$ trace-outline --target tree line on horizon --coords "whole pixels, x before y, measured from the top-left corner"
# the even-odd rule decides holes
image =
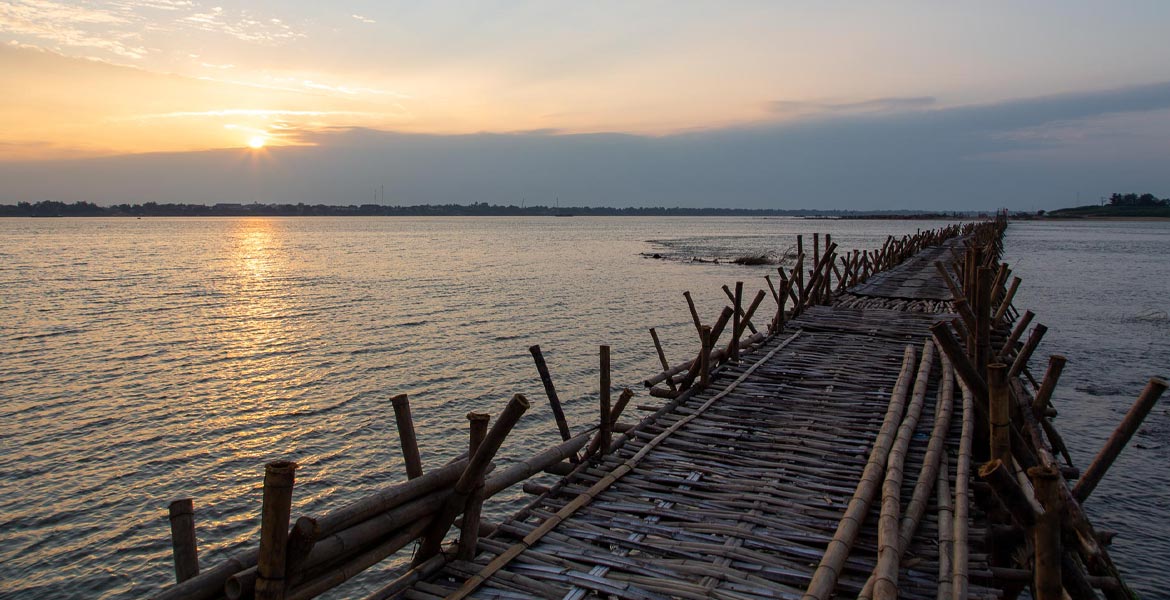
[[[104,207],[95,203],[83,201],[68,203],[56,201],[20,202],[14,205],[0,205],[0,216],[36,217],[249,216],[577,216],[780,216],[803,217],[924,218],[967,218],[980,213],[936,212],[897,210],[864,211],[854,210],[802,209],[689,208],[685,207],[594,207],[578,206],[564,207],[495,205],[487,203],[397,206],[374,204],[355,205],[230,203],[204,204],[165,203],[119,204]]]

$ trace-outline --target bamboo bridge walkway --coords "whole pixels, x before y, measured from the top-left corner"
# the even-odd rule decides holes
[[[686,292],[700,346],[696,358],[670,366],[654,329],[650,330],[663,371],[644,382],[651,395],[668,400],[636,424],[618,421],[634,395],[628,388],[612,402],[608,345],[600,348],[599,422],[588,430],[571,433],[539,346],[530,347],[563,443],[493,472],[495,454],[531,403],[517,393],[487,430],[491,415],[469,412],[469,453],[424,474],[406,394],[392,398],[408,478],[328,512],[290,520],[295,464],[282,460],[266,465],[259,543],[201,572],[196,549],[192,499],[177,500],[169,507],[177,584],[154,596],[159,600],[214,599],[305,600],[330,591],[367,569],[413,546],[412,564],[365,600],[464,598],[580,600],[588,596],[638,600],[682,598],[829,600],[833,598],[937,600],[1012,599],[1028,586],[1037,600],[1118,600],[1134,598],[1108,554],[1109,533],[1095,531],[1080,507],[1168,385],[1155,377],[1086,471],[1076,469],[1053,422],[1052,396],[1065,360],[1054,354],[1039,381],[1028,365],[1046,330],[1012,305],[1020,280],[999,260],[1006,215],[996,219],[887,239],[882,249],[838,255],[830,236],[814,236],[809,255],[798,235],[795,264],[765,278],[776,309],[769,323],[758,315],[767,290],[745,299],[742,281],[723,289],[730,303],[712,324],[704,324]],[[481,520],[483,500],[521,482],[535,498],[514,516],[494,526]],[[526,480],[543,472],[563,476],[550,488]]]
[[[785,325],[785,330],[736,365],[721,369],[708,387],[654,415],[626,434],[629,440],[599,463],[575,471],[517,517],[501,525],[495,535],[480,540],[481,554],[473,561],[449,563],[439,575],[406,591],[406,598],[431,599],[450,595],[519,543],[524,550],[481,582],[471,598],[579,598],[594,593],[635,600],[658,598],[801,598],[862,477],[901,370],[907,344],[919,350],[930,335],[930,325],[950,315],[923,312],[924,305],[938,306],[951,296],[932,265],[945,248],[932,248],[851,290],[833,307],[813,307]],[[900,588],[902,598],[936,598],[939,552],[937,508],[933,506],[912,540]],[[876,503],[837,582],[838,595],[857,596],[872,571],[878,550]],[[930,398],[916,422],[905,471],[919,472],[935,420],[936,395],[943,392],[941,360],[936,359],[924,389]],[[615,481],[529,546],[523,539],[607,478]],[[957,465],[961,412],[948,408],[949,450],[951,465]],[[902,488],[903,505],[911,501],[915,483],[909,478]],[[986,572],[986,560],[973,553],[971,569]],[[865,303],[903,307],[848,308],[841,305]],[[994,597],[993,590],[971,589],[974,597]]]

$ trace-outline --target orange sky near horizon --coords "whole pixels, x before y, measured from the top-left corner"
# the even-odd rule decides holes
[[[228,3],[204,4],[191,0],[116,0],[74,3],[45,0],[12,0],[0,6],[0,161],[43,160],[148,152],[186,152],[247,146],[259,137],[267,147],[304,143],[306,133],[356,127],[403,132],[449,134],[543,130],[562,132],[621,132],[652,135],[783,122],[795,119],[937,108],[1170,79],[1165,52],[1140,52],[1143,28],[1154,30],[1165,8],[1149,4],[1144,15],[1096,10],[1092,3],[1068,2],[1060,12],[996,2],[976,8],[933,5],[841,8],[746,2],[737,5],[604,2],[588,6],[555,2],[526,5],[489,1],[443,6],[383,3],[342,7],[300,2],[274,4]],[[1110,45],[1086,47],[1081,37],[1088,28]]]

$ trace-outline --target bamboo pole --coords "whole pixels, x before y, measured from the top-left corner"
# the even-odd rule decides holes
[[[396,597],[415,583],[429,577],[446,565],[446,557],[440,554],[419,565],[412,567],[392,582],[365,597],[363,600],[388,600]]]
[[[599,349],[600,370],[599,368],[600,408],[599,429],[597,437],[599,441],[598,450],[600,456],[604,456],[610,445],[612,433],[611,408],[611,394],[610,347],[602,344]]]
[[[1036,600],[1063,600],[1061,530],[1060,513],[1061,497],[1057,486],[1062,486],[1059,472],[1051,467],[1034,467],[1028,470],[1037,498],[1044,508],[1044,513],[1039,516],[1032,532],[1035,557],[1034,566],[1035,570],[1034,589]]]
[[[1151,378],[1140,395],[1104,446],[1083,474],[1072,491],[1072,495],[1081,504],[1088,498],[1127,443],[1137,431],[1144,419],[1152,409],[1167,387],[1167,382],[1159,378]]]
[[[467,502],[465,508],[460,533],[457,558],[461,560],[470,560],[475,556],[477,547],[483,500],[485,495],[483,477],[481,476]],[[470,412],[467,416],[469,423],[469,456],[474,456],[485,437],[490,419],[490,414]]]
[[[1049,364],[1033,402],[1033,409],[1034,413],[1038,419],[1043,418],[1052,396],[1060,376],[1067,361],[1065,356],[1057,354],[1052,354],[1049,359]]]
[[[565,415],[545,360],[539,345],[532,345],[529,350],[533,358],[548,399],[559,432],[563,440],[569,440],[572,436]],[[650,329],[660,356],[662,356],[662,351],[653,328]],[[663,362],[665,366],[665,358],[662,357]]]
[[[618,399],[614,404],[610,412],[610,417],[611,431],[618,422],[624,410],[627,406],[630,400],[633,398],[634,394],[629,388],[624,388]]]
[[[899,559],[907,553],[914,534],[927,507],[931,492],[939,483],[938,472],[946,454],[944,446],[952,416],[954,380],[953,370],[945,355],[942,359],[943,380],[937,395],[934,422],[923,462],[920,468],[911,499],[902,517],[897,536]],[[879,562],[857,598],[872,598],[881,560],[879,544]],[[950,568],[949,556],[952,549],[948,546],[945,550],[948,559],[946,572],[949,592]],[[949,507],[946,522],[948,530],[953,526]],[[899,431],[899,436],[907,425],[905,421]],[[940,515],[940,529],[944,521]],[[944,551],[940,546],[940,554]]]
[[[961,384],[963,404],[962,423],[955,484],[953,529],[954,539],[952,556],[954,568],[952,580],[953,584],[951,596],[954,600],[964,600],[968,599],[969,578],[968,574],[969,552],[968,540],[969,522],[969,488],[975,415],[973,393],[966,384]]]
[[[738,337],[740,330],[740,319],[742,311],[743,281],[737,281],[735,285],[735,292],[733,296],[733,316],[732,335],[728,347],[729,360],[739,362],[739,342]]]
[[[933,341],[927,340],[924,344],[921,359],[909,405],[903,418],[888,456],[884,479],[881,490],[881,509],[879,519],[878,563],[874,571],[874,598],[878,600],[896,600],[898,596],[898,579],[901,554],[901,491],[906,454],[914,434],[924,403],[935,353]]]
[[[441,509],[428,524],[413,563],[417,565],[438,553],[443,539],[458,513],[463,509],[467,498],[473,491],[507,435],[530,405],[526,398],[520,394],[516,394],[511,399],[474,454]]]
[[[700,386],[707,387],[710,382],[710,378],[711,360],[710,355],[712,347],[712,329],[708,326],[702,326],[701,330],[702,346],[700,354]]]
[[[422,475],[423,471],[408,398],[407,394],[400,394],[392,397],[391,402],[393,406],[408,478],[413,479]]]
[[[1002,321],[1007,312],[1010,307],[1015,294],[1021,282],[1020,277],[1014,277],[1010,286],[1006,294],[1000,303],[993,318],[993,322],[998,323]]]
[[[209,600],[222,596],[226,581],[232,576],[240,572],[255,566],[258,558],[258,551],[253,547],[236,552],[214,567],[203,571],[198,575],[179,584],[168,588],[154,596],[154,600]]]
[[[255,593],[257,600],[283,600],[285,593],[285,554],[289,528],[292,494],[295,478],[296,463],[288,461],[269,462],[265,468],[259,554]]]
[[[664,373],[670,371],[670,366],[667,360],[655,328],[651,327],[649,330]],[[677,392],[677,387],[673,380],[668,376],[665,381],[672,392]],[[563,436],[565,440],[570,439]],[[654,387],[651,383],[649,387]]]
[[[941,453],[940,467],[936,475],[936,496],[938,500],[938,588],[936,600],[951,600],[953,591],[954,518],[953,500],[951,496],[949,481],[949,454],[945,451]]]
[[[1022,317],[1018,320],[1013,330],[999,351],[999,355],[1001,359],[1007,359],[1014,355],[1016,350],[1016,344],[1034,317],[1034,313],[1030,310],[1026,310]]]
[[[993,271],[986,267],[980,267],[977,273],[977,289],[975,307],[977,328],[976,335],[976,368],[981,372],[985,372],[990,362],[991,349],[990,345],[991,317],[991,282],[993,275]]]
[[[1028,361],[1043,337],[1048,328],[1042,324],[1037,324],[1033,329],[1027,341],[1024,346],[1016,356],[1012,363],[1008,375],[1009,378],[1014,378],[1020,375],[1021,371],[1026,368]]]
[[[199,567],[193,508],[193,500],[188,498],[172,501],[169,506],[169,517],[171,529],[173,554],[177,584],[181,583],[199,575]]]
[[[803,600],[828,600],[833,592],[845,562],[856,538],[883,475],[891,446],[906,403],[916,353],[913,346],[907,345],[904,354],[902,368],[892,392],[890,403],[867,463],[852,499],[812,577]]]
[[[935,261],[934,265],[939,273],[948,289],[952,295],[952,301],[963,298],[963,294],[960,288],[944,265],[943,261]]]
[[[701,337],[702,333],[702,325],[693,300],[689,291],[684,291],[683,294],[687,302],[694,326],[696,327],[696,330]]]
[[[1010,465],[1012,460],[1010,406],[1011,408],[1007,375],[1007,366],[1002,363],[988,364],[989,408],[990,458],[1000,460],[1006,465]]]
[[[303,526],[312,532],[315,539],[328,536],[447,486],[456,482],[468,465],[468,458],[460,458],[438,469],[433,470],[416,479],[390,485],[340,508],[314,518],[303,517],[296,522],[299,529]]]
[[[323,574],[290,590],[287,600],[309,600],[343,583],[404,547],[419,537],[428,524],[423,521],[418,521],[370,549],[365,551],[337,566],[328,570]]]

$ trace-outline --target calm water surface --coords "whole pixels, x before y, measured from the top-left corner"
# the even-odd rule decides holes
[[[209,566],[236,548],[255,543],[263,463],[282,458],[300,462],[293,514],[326,510],[404,476],[388,397],[410,393],[425,465],[437,466],[466,447],[466,411],[497,412],[512,393],[525,393],[534,406],[502,450],[506,461],[555,443],[557,438],[527,347],[542,345],[571,422],[578,429],[595,420],[597,344],[612,345],[615,383],[634,386],[657,365],[646,327],[657,326],[672,361],[691,355],[696,340],[681,292],[691,289],[705,318],[713,318],[725,301],[719,286],[743,279],[754,292],[770,268],[693,262],[769,252],[783,257],[797,233],[830,232],[843,249],[878,247],[888,234],[899,235],[942,223],[771,219],[617,218],[504,219],[0,219],[0,444],[7,460],[0,466],[0,597],[127,598],[143,596],[172,580],[166,504],[177,497],[194,497],[202,563]],[[1160,224],[1043,224],[1012,225],[1008,258],[1025,281],[1018,300],[1051,329],[1041,351],[1065,353],[1071,360],[1057,399],[1062,429],[1083,467],[1150,375],[1165,374],[1170,355],[1166,323],[1170,229]],[[1170,416],[1160,407],[1090,503],[1101,526],[1122,531],[1114,552],[1148,594],[1169,584],[1152,565],[1170,555],[1166,434]],[[358,578],[347,591],[355,594],[376,585],[376,575]],[[497,512],[509,512],[525,500],[513,493]]]

